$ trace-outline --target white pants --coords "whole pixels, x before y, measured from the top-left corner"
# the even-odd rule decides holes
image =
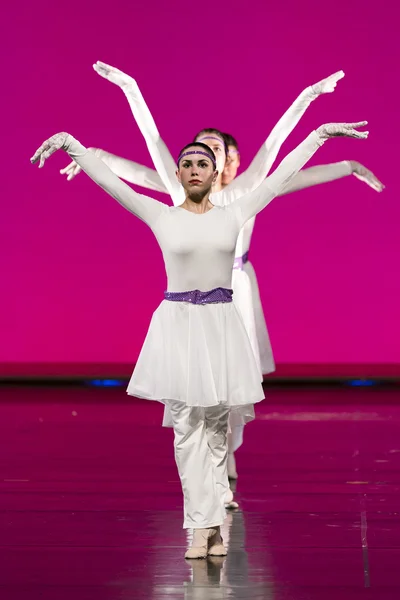
[[[168,404],[173,422],[174,436],[175,458],[182,486],[184,498],[184,519],[183,528],[210,528],[222,525],[226,516],[225,505],[225,497],[229,489],[227,470],[227,438],[229,407],[219,407],[197,408],[189,407],[180,402],[170,401]]]
[[[231,432],[228,436],[228,452],[231,454],[235,452],[243,443],[243,439],[244,425],[237,425],[231,427]]]

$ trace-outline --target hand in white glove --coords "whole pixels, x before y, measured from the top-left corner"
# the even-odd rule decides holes
[[[60,174],[65,175],[67,175],[67,181],[70,181],[74,179],[81,171],[82,170],[80,166],[74,161],[70,162],[65,168],[60,170]]]
[[[333,137],[348,137],[360,139],[366,139],[370,133],[368,131],[364,132],[360,132],[355,129],[368,125],[366,120],[361,122],[353,123],[331,123],[320,126],[317,130],[317,132],[322,139],[327,139]]]
[[[141,93],[136,81],[133,78],[114,67],[98,61],[93,67],[96,72],[102,77],[120,87],[126,96],[135,119],[148,145],[159,142],[160,136],[157,127]],[[150,148],[149,149],[153,160],[157,165],[157,157],[154,157]],[[175,166],[173,159],[169,161]]]
[[[118,69],[100,61],[97,61],[93,66],[94,70],[101,76],[109,81],[122,88],[134,82],[134,79],[128,75],[124,73]]]
[[[338,81],[344,77],[345,73],[341,70],[322,80],[311,86],[310,85],[312,93],[316,96],[327,93],[332,93],[335,89]]]
[[[43,168],[45,160],[49,158],[53,154],[64,146],[66,141],[69,134],[64,132],[62,132],[52,136],[41,145],[29,161],[33,164],[40,160],[39,168]]]
[[[360,163],[356,161],[351,160],[347,162],[349,162],[351,166],[353,175],[368,185],[377,192],[381,192],[385,187],[383,183],[368,169]]]

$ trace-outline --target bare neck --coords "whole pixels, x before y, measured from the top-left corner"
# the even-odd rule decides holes
[[[209,211],[213,206],[210,200],[211,189],[202,195],[191,194],[190,196],[187,192],[186,198],[181,207],[191,212],[201,214]]]

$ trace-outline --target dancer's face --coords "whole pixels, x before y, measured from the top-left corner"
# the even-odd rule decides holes
[[[213,151],[216,157],[217,169],[219,173],[222,173],[225,167],[226,157],[224,141],[215,134],[203,133],[196,137],[196,141],[200,141],[210,147]]]
[[[222,175],[222,185],[229,185],[235,178],[237,174],[238,169],[240,165],[240,155],[238,149],[232,145],[228,145],[228,156],[226,161],[225,168]]]
[[[206,156],[193,153],[187,155],[180,161],[177,173],[177,178],[189,195],[197,195],[201,196],[210,191],[218,176],[218,171],[214,170],[214,166],[212,160]],[[199,150],[195,146],[192,151]],[[184,152],[190,152],[190,148]]]

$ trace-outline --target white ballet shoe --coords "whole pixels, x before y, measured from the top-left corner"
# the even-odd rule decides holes
[[[227,493],[226,491],[225,502],[225,509],[230,509],[230,510],[239,508],[239,506],[237,502],[233,500],[233,493],[232,491],[229,487]]]
[[[186,551],[185,555],[185,559],[203,559],[207,557],[208,553],[209,544],[209,540],[215,536],[219,530],[219,526],[218,528],[200,529],[193,529],[193,537],[192,546]]]
[[[229,453],[228,456],[227,462],[228,478],[232,480],[236,480],[238,479],[238,475],[236,465],[235,457],[234,453]]]
[[[208,556],[222,557],[227,555],[227,551],[223,544],[223,540],[220,531],[220,527],[218,527],[215,534],[209,539]]]

